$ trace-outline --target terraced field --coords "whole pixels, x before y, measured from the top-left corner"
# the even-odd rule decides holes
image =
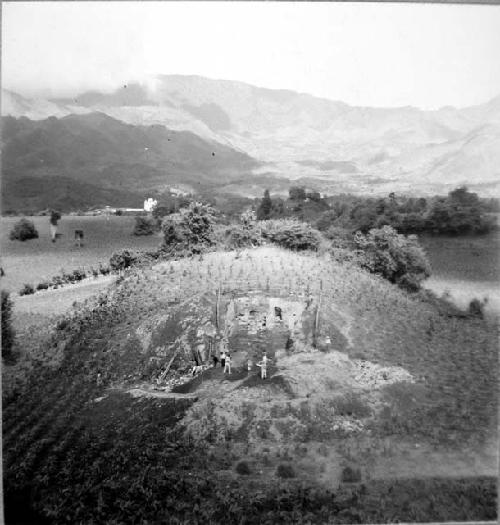
[[[497,328],[494,322],[464,315],[449,305],[409,294],[360,270],[313,254],[302,255],[267,247],[161,263],[149,269],[131,272],[107,292],[89,300],[58,320],[42,346],[46,363],[56,351],[61,357],[49,366],[40,364],[22,392],[4,402],[4,475],[8,515],[19,520],[22,509],[28,522],[100,522],[115,523],[168,522],[240,523],[244,515],[247,523],[430,521],[496,519],[497,401]],[[217,328],[228,336],[234,367],[230,376],[213,367],[193,379],[189,372],[196,352],[209,362],[208,336]],[[260,379],[255,363],[265,348],[272,360],[267,381]],[[175,400],[164,394],[174,386]],[[182,392],[195,394],[183,399]]]

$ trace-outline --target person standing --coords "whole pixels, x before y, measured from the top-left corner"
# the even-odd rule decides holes
[[[57,232],[57,226],[59,219],[60,221],[61,216],[59,212],[52,210],[50,216],[49,223],[50,221],[50,234],[52,242],[54,243],[56,242]]]
[[[261,369],[261,379],[266,379],[267,377],[267,366],[268,360],[266,352],[264,351],[263,353],[262,360],[258,365]]]
[[[223,368],[225,367],[226,353],[224,349],[224,346],[221,347],[220,355],[221,367]]]
[[[231,374],[231,357],[229,353],[227,353],[225,357],[224,374],[225,374],[227,370],[228,375],[229,374]]]

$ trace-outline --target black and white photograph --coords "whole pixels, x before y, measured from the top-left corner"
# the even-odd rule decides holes
[[[492,3],[209,1],[3,1],[1,5],[1,231],[2,468],[0,521],[9,525],[239,525],[439,523],[495,524],[498,518],[499,430],[500,194],[500,6]]]

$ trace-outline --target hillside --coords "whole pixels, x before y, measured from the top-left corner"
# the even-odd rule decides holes
[[[4,117],[2,121],[3,133],[2,169],[4,189],[2,197],[4,209],[16,208],[41,209],[60,204],[65,210],[100,204],[138,205],[148,193],[164,190],[170,185],[179,183],[196,188],[202,184],[221,184],[249,173],[258,163],[247,155],[215,142],[205,140],[190,132],[170,130],[162,126],[137,126],[126,124],[101,113],[90,113],[82,115],[69,115],[61,118],[51,117],[37,121],[24,118]]]
[[[129,84],[111,93],[88,92],[69,99],[55,99],[51,101],[30,101],[25,98],[14,104],[19,96],[9,93],[9,103],[3,110],[3,114],[41,118],[51,112],[56,115],[78,112],[101,111],[117,119],[133,124],[159,124],[174,130],[187,130],[199,136],[242,151],[265,164],[253,173],[266,173],[294,179],[306,177],[320,189],[327,191],[353,191],[357,193],[386,193],[393,191],[423,194],[445,193],[452,187],[465,182],[474,190],[484,195],[497,195],[500,176],[497,153],[500,149],[500,97],[480,106],[460,109],[448,107],[433,111],[424,111],[413,107],[391,108],[352,107],[346,104],[291,91],[265,89],[234,81],[214,80],[196,76],[162,75],[146,79],[142,84]],[[248,188],[232,186],[232,190],[244,194]]]
[[[245,514],[249,523],[432,521],[495,519],[496,411],[497,330],[488,320],[461,316],[440,302],[426,302],[360,270],[314,254],[299,255],[275,248],[264,247],[252,250],[206,254],[201,257],[166,262],[125,274],[110,291],[76,308],[72,314],[56,321],[57,329],[37,353],[51,355],[52,370],[40,366],[24,393],[4,405],[5,470],[9,480],[7,505],[15,499],[42,516],[65,516],[64,523],[82,520],[84,510],[74,505],[76,493],[86,492],[86,520],[105,521],[158,521],[166,515],[175,520],[236,523]],[[209,362],[209,338],[217,327],[227,335],[233,363],[232,375],[224,375],[221,368],[207,368],[194,379],[190,373],[193,358]],[[260,379],[257,364],[265,348],[271,360],[267,380]],[[61,488],[69,486],[66,499],[60,499]],[[32,495],[25,493],[29,479]]]

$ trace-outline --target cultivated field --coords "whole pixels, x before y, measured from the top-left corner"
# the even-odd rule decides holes
[[[34,222],[39,234],[39,238],[22,242],[9,240],[9,233],[14,223],[18,221],[20,217],[3,217],[0,244],[2,256],[1,264],[6,274],[2,279],[2,288],[16,293],[26,283],[34,285],[50,278],[64,270],[69,271],[80,268],[89,269],[108,262],[114,251],[129,249],[147,250],[157,248],[161,240],[158,235],[138,237],[133,235],[134,217],[126,216],[110,216],[108,221],[105,217],[81,216],[63,216],[59,222],[58,231],[62,235],[55,244],[50,241],[49,224],[48,217],[28,217]],[[84,245],[80,248],[74,244],[74,229],[84,229]]]
[[[37,519],[49,516],[60,522],[159,522],[167,516],[171,522],[238,523],[286,523],[430,521],[494,519],[496,515],[497,364],[497,328],[491,321],[468,317],[440,302],[430,303],[357,269],[314,255],[299,255],[274,248],[259,248],[162,263],[149,270],[133,271],[105,293],[55,321],[55,329],[40,348],[41,363],[20,397],[7,399],[3,416],[8,509],[16,500]],[[195,348],[206,352],[206,331],[216,324],[227,333],[235,367],[230,378],[219,369],[210,369],[191,381],[189,374]],[[272,359],[268,381],[261,380],[255,367],[248,373],[246,359],[257,356],[266,347]],[[284,320],[268,318],[275,305],[281,305]],[[159,392],[157,380],[170,362],[171,366]],[[174,384],[175,398],[167,396]]]

